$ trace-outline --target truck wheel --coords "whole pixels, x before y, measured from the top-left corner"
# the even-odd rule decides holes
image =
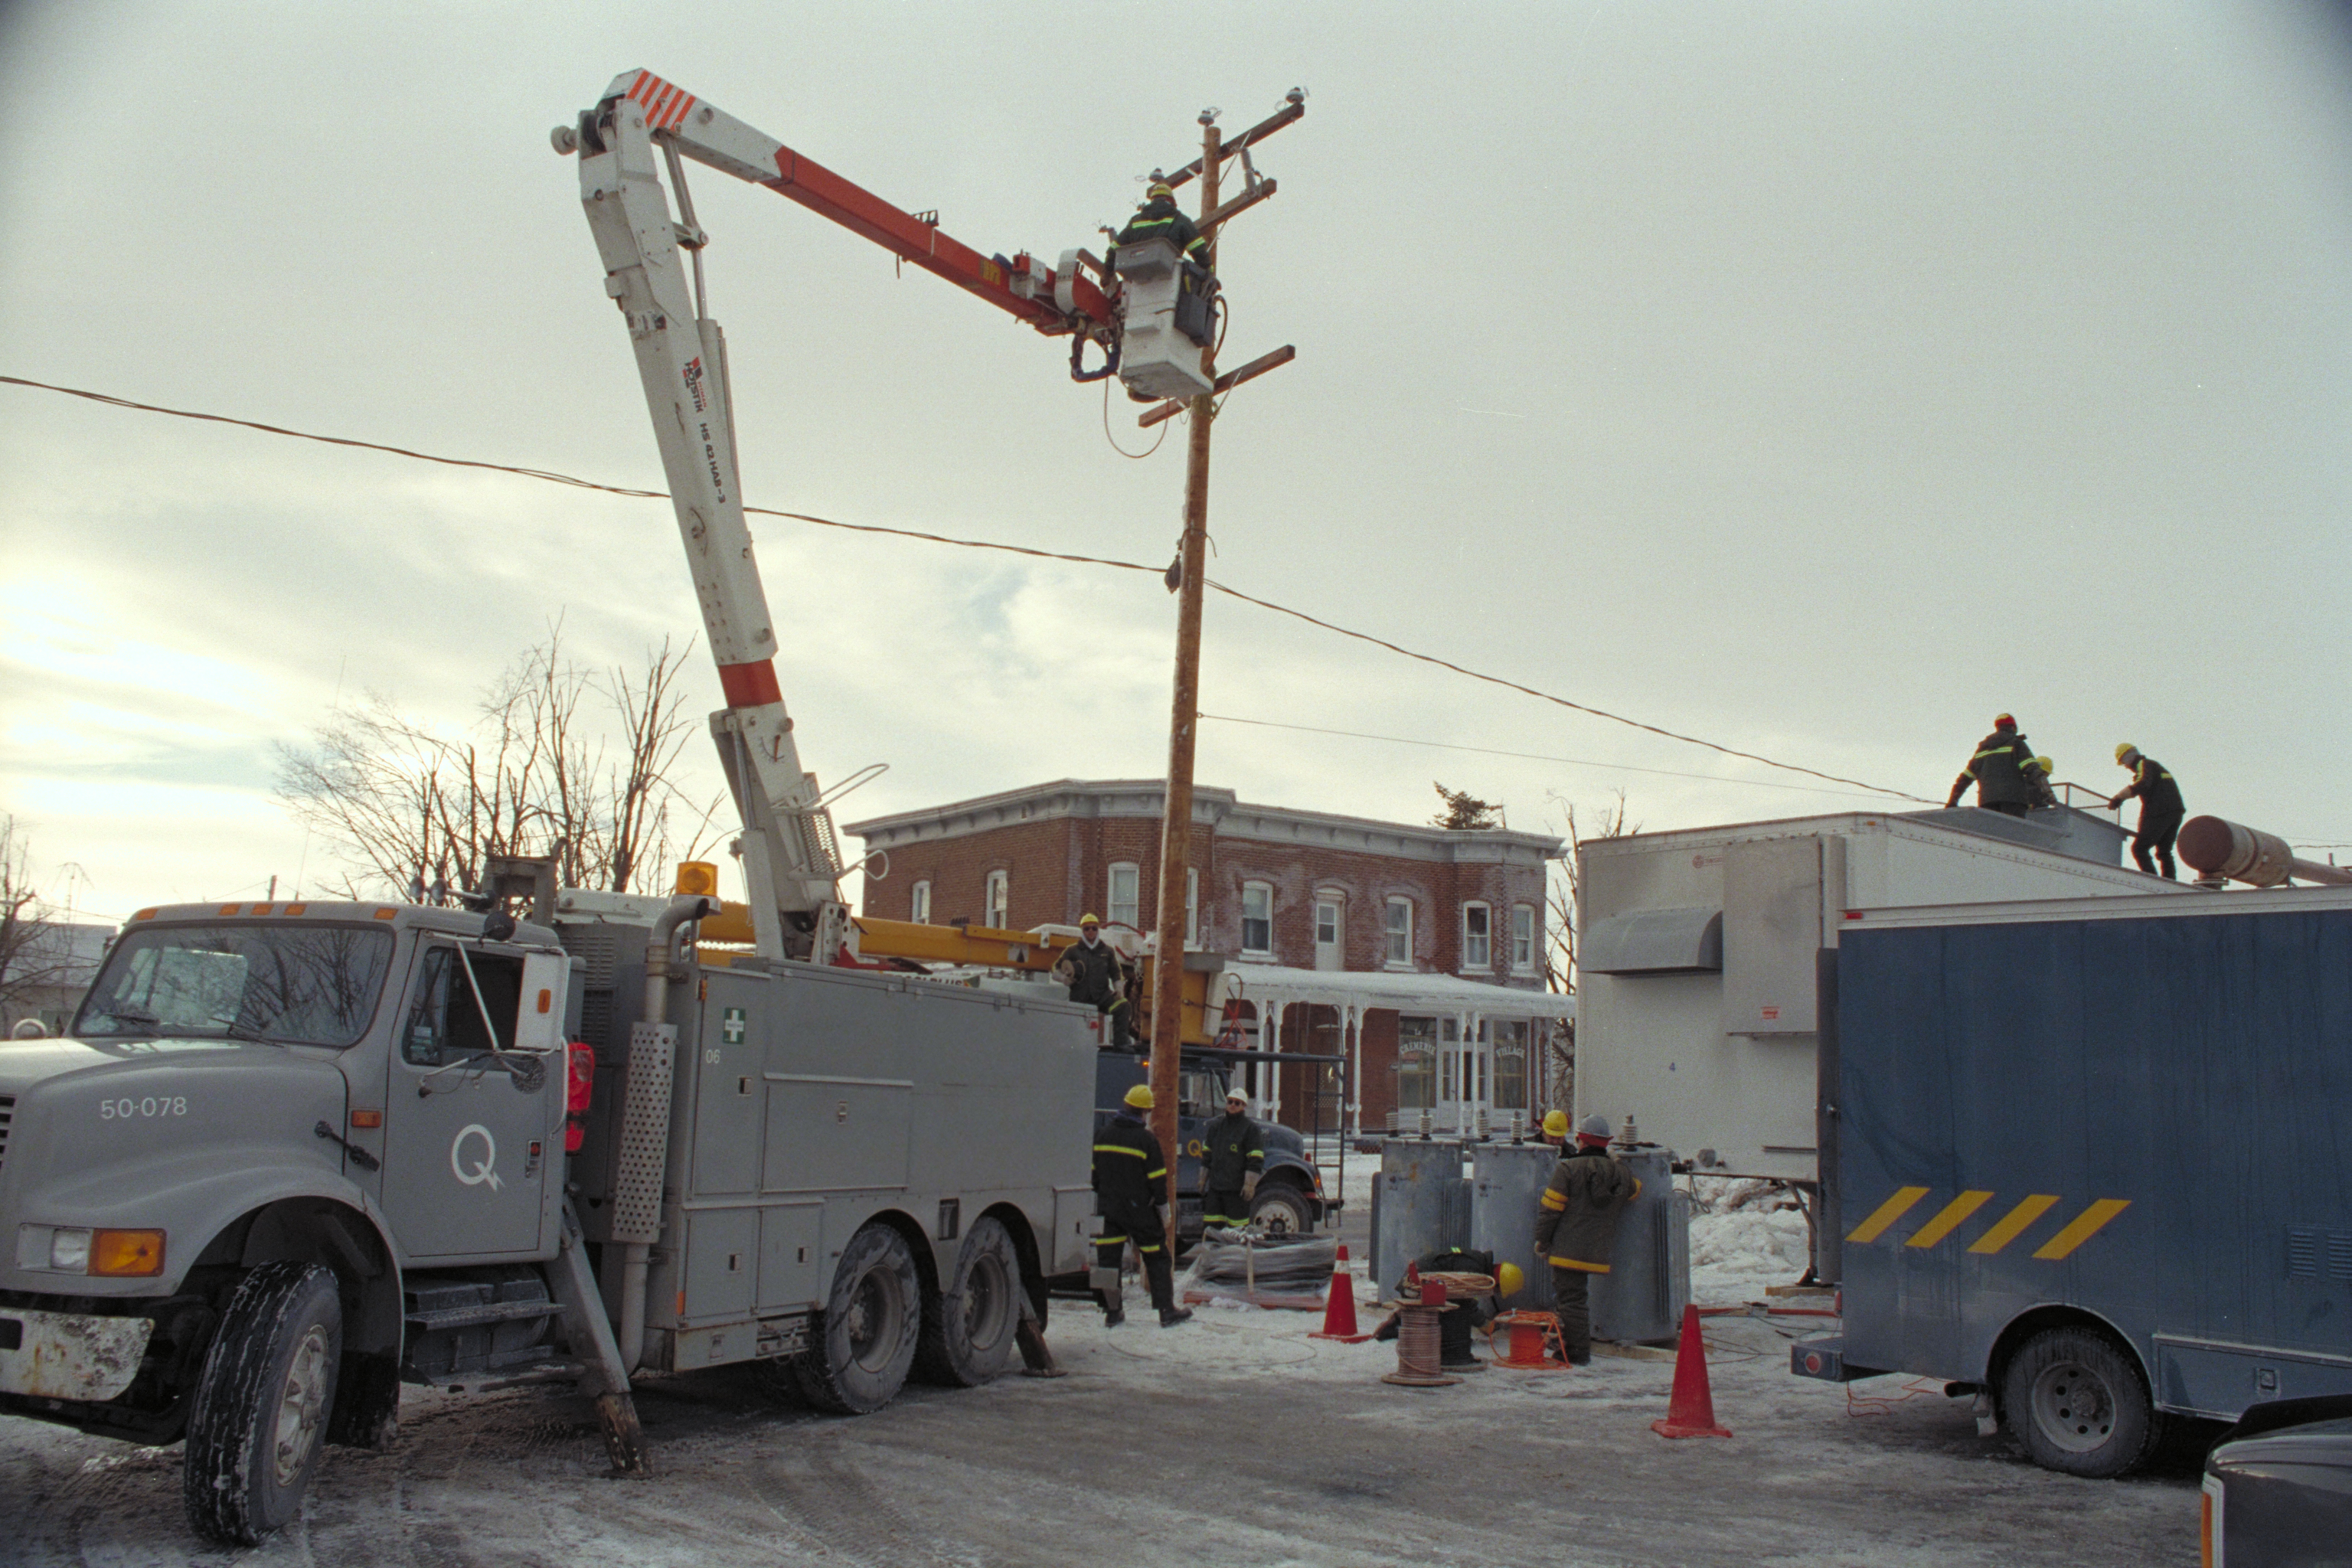
[[[230,1300],[196,1384],[184,1448],[184,1501],[189,1522],[197,1534],[224,1544],[253,1546],[292,1519],[319,1461],[334,1398],[342,1343],[341,1309],[335,1275],[317,1264],[276,1260],[247,1272]]]
[[[922,1319],[919,1282],[913,1258],[903,1237],[887,1224],[869,1223],[854,1237],[838,1265],[816,1342],[793,1364],[803,1394],[817,1408],[838,1414],[865,1414],[883,1406],[901,1389],[913,1362]]]
[[[1307,1196],[1296,1187],[1281,1184],[1262,1184],[1250,1206],[1249,1218],[1273,1235],[1305,1235],[1313,1228],[1312,1214]]]
[[[940,1298],[939,1313],[927,1317],[917,1363],[927,1379],[956,1386],[978,1386],[997,1378],[1011,1361],[1020,1321],[1020,1292],[1024,1289],[1016,1248],[1004,1225],[994,1217],[983,1217],[971,1228],[958,1260],[953,1281]]]
[[[2032,1336],[2012,1355],[2002,1378],[2003,1413],[2031,1458],[2046,1468],[2084,1477],[2110,1478],[2125,1474],[2144,1463],[2160,1443],[2163,1424],[2155,1412],[2141,1373],[2130,1355],[2105,1335],[2084,1328],[2049,1329]]]

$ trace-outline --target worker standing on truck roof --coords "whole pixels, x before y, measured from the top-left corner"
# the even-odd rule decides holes
[[[1551,1266],[1555,1305],[1568,1364],[1580,1367],[1590,1363],[1591,1347],[1588,1287],[1592,1275],[1608,1273],[1615,1232],[1624,1208],[1641,1190],[1641,1181],[1608,1152],[1612,1129],[1605,1115],[1590,1115],[1579,1127],[1573,1150],[1564,1147],[1541,1199],[1535,1227],[1535,1251]]]
[[[1115,947],[1101,939],[1099,918],[1088,912],[1080,919],[1080,941],[1065,951],[1054,966],[1054,974],[1067,984],[1069,1001],[1095,1007],[1106,1019],[1102,1044],[1107,1047],[1124,1047],[1131,1042],[1130,1019],[1126,991],[1127,975],[1122,959]]]
[[[2132,783],[2108,800],[2109,809],[2119,809],[2124,801],[2137,796],[2141,802],[2138,827],[2130,847],[2138,868],[2151,875],[2160,874],[2168,879],[2178,879],[2173,847],[2185,815],[2185,803],[2175,778],[2160,763],[2142,754],[2132,742],[2123,742],[2116,748],[2116,762],[2132,772]]]
[[[2030,758],[2022,771],[2031,809],[2054,809],[2060,805],[2051,781],[2054,769],[2054,760],[2046,756]]]
[[[1247,1115],[1245,1096],[1236,1089],[1226,1095],[1224,1114],[1208,1126],[1202,1134],[1204,1194],[1203,1224],[1239,1228],[1249,1223],[1249,1205],[1259,1183],[1265,1155],[1263,1134],[1256,1122]]]
[[[1105,1327],[1117,1327],[1124,1321],[1123,1300],[1118,1279],[1126,1244],[1131,1239],[1140,1255],[1151,1298],[1163,1328],[1189,1321],[1192,1312],[1175,1304],[1164,1207],[1167,1173],[1163,1151],[1141,1115],[1153,1109],[1154,1098],[1149,1085],[1138,1084],[1126,1091],[1123,1109],[1095,1136],[1092,1180],[1104,1227],[1097,1238],[1094,1285],[1105,1313]]]
[[[2005,712],[1995,716],[1993,732],[1979,742],[1974,756],[1955,781],[1947,802],[1947,808],[1957,807],[1971,781],[1977,785],[1979,805],[2022,819],[2032,801],[2023,769],[2033,755],[2012,715]]]
[[[1171,184],[1156,178],[1148,187],[1146,203],[1119,232],[1106,256],[1105,272],[1114,271],[1118,245],[1138,244],[1156,238],[1168,238],[1183,258],[1205,268],[1209,265],[1208,242],[1194,224],[1175,204]]]

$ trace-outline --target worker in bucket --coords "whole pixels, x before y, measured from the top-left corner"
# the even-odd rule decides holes
[[[2107,801],[2109,810],[2119,809],[2126,800],[2137,797],[2141,804],[2137,830],[2130,847],[2138,868],[2152,875],[2160,874],[2168,879],[2178,879],[2173,847],[2185,815],[2185,803],[2175,778],[2158,763],[2144,755],[2132,742],[2123,742],[2116,748],[2116,762],[2131,772],[2132,783]]]
[[[1106,1019],[1102,1039],[1105,1048],[1128,1047],[1131,1040],[1130,1014],[1126,994],[1127,975],[1122,957],[1111,944],[1102,940],[1098,917],[1089,911],[1080,919],[1080,940],[1064,952],[1054,966],[1054,974],[1067,985],[1069,1001],[1094,1007]]]
[[[2059,805],[2052,782],[2055,761],[2048,756],[2038,756],[2029,760],[2023,770],[2031,809],[2055,809]]]
[[[2023,771],[2033,754],[2012,715],[2003,712],[1995,716],[1993,731],[1979,742],[1975,754],[1953,784],[1946,808],[1957,807],[1971,782],[1978,787],[1978,805],[2021,819],[2028,811],[2031,796]]]
[[[1239,1229],[1248,1225],[1250,1203],[1259,1184],[1265,1155],[1263,1134],[1256,1122],[1247,1115],[1245,1096],[1235,1089],[1226,1095],[1224,1114],[1206,1127],[1202,1135],[1204,1225]]]
[[[1155,178],[1148,187],[1146,203],[1118,235],[1105,259],[1105,272],[1115,271],[1118,247],[1160,238],[1167,238],[1184,258],[1206,268],[1210,264],[1208,239],[1201,235],[1193,221],[1176,205],[1171,186],[1163,179]]]
[[[1150,1087],[1139,1083],[1126,1091],[1123,1109],[1097,1133],[1093,1150],[1093,1184],[1104,1226],[1097,1240],[1096,1266],[1090,1282],[1105,1312],[1105,1327],[1117,1328],[1124,1320],[1121,1267],[1126,1244],[1132,1240],[1140,1255],[1151,1299],[1163,1329],[1189,1321],[1192,1312],[1175,1305],[1164,1211],[1167,1171],[1163,1151],[1143,1119],[1155,1104]]]
[[[1578,1127],[1574,1148],[1563,1148],[1541,1199],[1535,1226],[1535,1251],[1550,1265],[1564,1356],[1572,1367],[1589,1364],[1591,1348],[1588,1286],[1592,1276],[1608,1274],[1615,1233],[1623,1211],[1641,1190],[1641,1181],[1610,1153],[1611,1127],[1605,1115],[1591,1115]]]

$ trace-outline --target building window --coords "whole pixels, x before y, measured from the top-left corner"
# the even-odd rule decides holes
[[[1491,942],[1491,911],[1489,906],[1481,901],[1464,904],[1462,913],[1462,969],[1465,971],[1485,971],[1492,968]]]
[[[983,926],[993,929],[1009,929],[1009,872],[1002,870],[989,872],[985,880]]]
[[[1385,962],[1390,967],[1410,968],[1412,961],[1412,905],[1410,898],[1391,897],[1387,900],[1385,931],[1386,943]]]
[[[1134,863],[1116,863],[1108,868],[1107,920],[1112,925],[1125,925],[1138,929],[1141,927],[1139,899],[1139,869]]]
[[[1499,1110],[1528,1110],[1528,1023],[1525,1020],[1496,1021],[1493,1026],[1494,1108]]]
[[[1429,1017],[1400,1016],[1398,1027],[1397,1107],[1403,1111],[1435,1108],[1436,1019]]]
[[[931,917],[931,882],[927,879],[915,881],[910,889],[909,919],[916,923],[929,923]]]
[[[1316,903],[1316,919],[1315,940],[1318,946],[1337,945],[1340,940],[1340,905],[1336,900],[1321,899]]]
[[[1186,883],[1186,910],[1185,943],[1188,949],[1197,949],[1200,942],[1199,896],[1199,871],[1197,868],[1188,867]]]
[[[1242,891],[1241,951],[1245,954],[1270,954],[1272,951],[1273,889],[1270,884],[1263,882],[1244,882]]]
[[[1530,904],[1513,905],[1511,934],[1511,967],[1515,973],[1527,974],[1536,971],[1536,910]]]

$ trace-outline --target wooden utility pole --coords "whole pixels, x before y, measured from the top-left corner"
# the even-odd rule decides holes
[[[1191,398],[1176,654],[1159,886],[1159,919],[1152,1005],[1150,1082],[1154,1100],[1151,1126],[1166,1155],[1170,1257],[1173,1257],[1181,1147],[1178,1119],[1189,857],[1198,718],[1198,678],[1205,568],[1209,461],[1215,398],[1213,391]],[[1204,110],[1200,205],[1203,226],[1217,207],[1223,140],[1211,113]],[[1202,374],[1214,384],[1213,343],[1202,351]],[[1212,235],[1208,259],[1213,270],[1215,240]]]

